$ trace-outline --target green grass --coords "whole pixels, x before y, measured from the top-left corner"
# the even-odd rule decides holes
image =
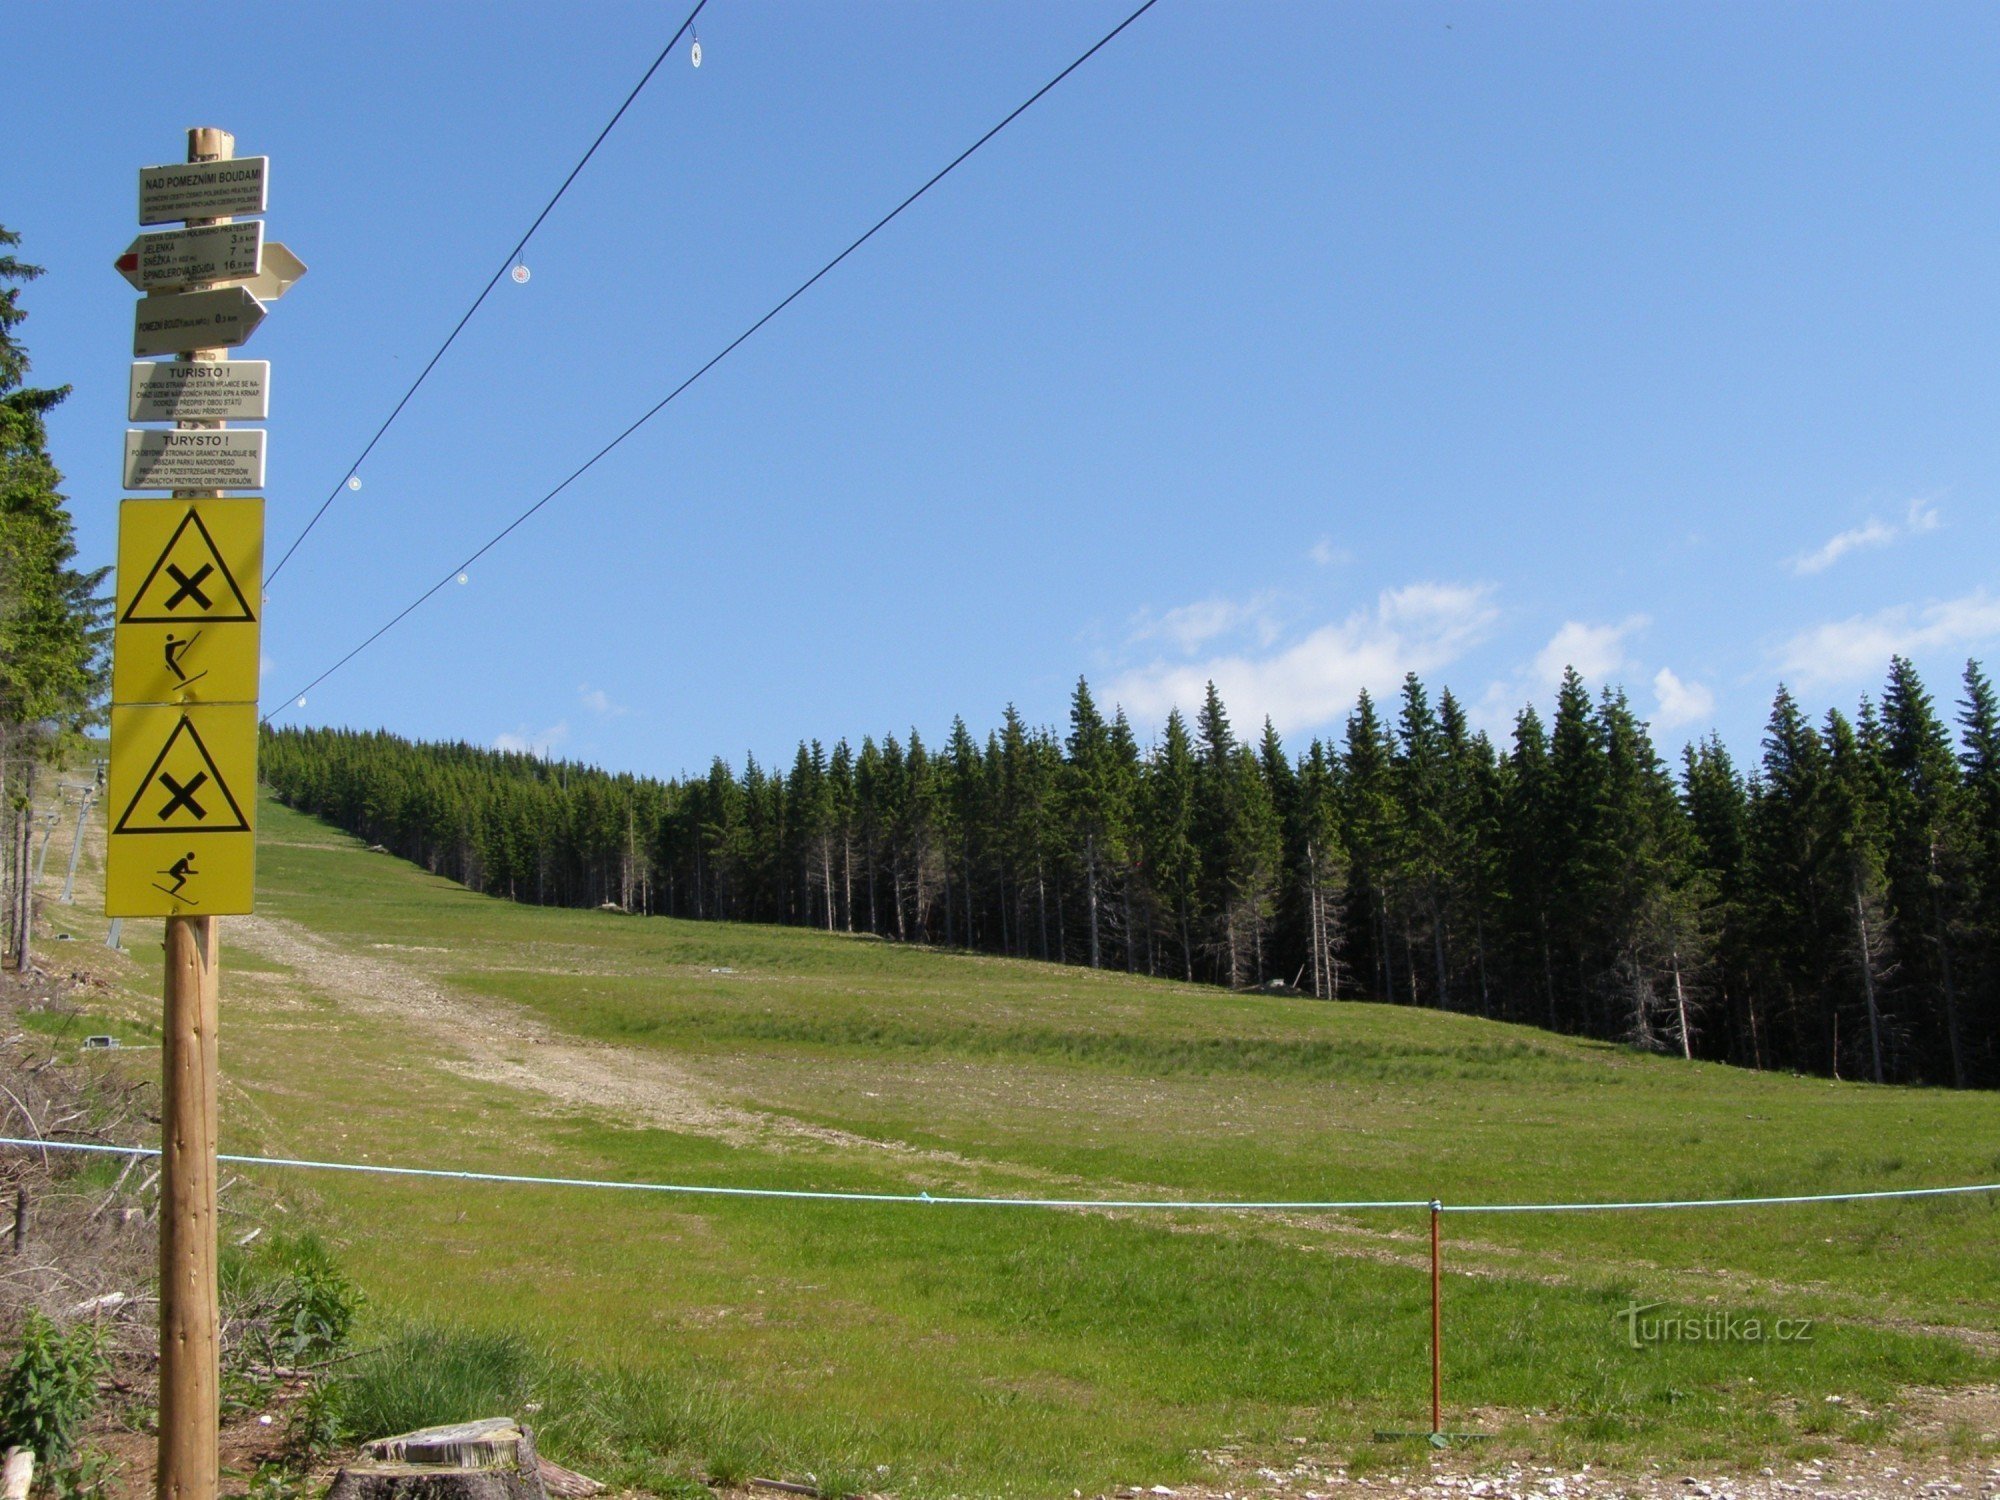
[[[266,801],[261,812],[260,914],[297,922],[352,952],[530,1013],[560,1036],[674,1064],[755,1131],[649,1128],[448,1067],[453,1043],[360,1014],[269,959],[239,965],[225,927],[225,1149],[624,1180],[867,1191],[1480,1202],[1728,1196],[2000,1180],[2000,1099],[1741,1073],[1432,1012],[1263,997],[806,932],[517,907],[450,886]],[[1252,1462],[1307,1442],[1370,1461],[1373,1430],[1424,1425],[1429,1381],[1426,1216],[1076,1213],[730,1200],[295,1175],[281,1186],[343,1239],[380,1336],[490,1339],[535,1351],[529,1387],[554,1455],[669,1493],[693,1476],[777,1472],[906,1494],[1052,1494],[1191,1478],[1224,1446]],[[1948,1329],[2000,1329],[2000,1203],[1983,1198],[1917,1204],[1446,1219],[1447,1426],[1479,1425],[1520,1451],[1604,1460],[1761,1461],[1839,1441],[1916,1442],[1889,1419],[1901,1389],[1995,1380],[1997,1363]],[[1624,1347],[1616,1313],[1631,1302],[1817,1321],[1812,1341]],[[532,1070],[536,1046],[505,1044],[506,1058]]]
[[[94,1009],[22,1011],[15,1018],[24,1030],[62,1045],[81,1047],[85,1038],[94,1035],[115,1036],[123,1047],[157,1046],[161,1037],[158,1024],[143,1017],[116,1015]]]

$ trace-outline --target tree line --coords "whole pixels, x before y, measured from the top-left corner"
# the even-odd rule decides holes
[[[80,744],[83,730],[99,720],[108,667],[109,603],[99,593],[108,569],[76,570],[73,524],[60,489],[62,479],[47,449],[46,414],[69,394],[69,387],[37,388],[24,383],[31,363],[16,330],[27,314],[19,303],[19,287],[43,272],[9,253],[20,237],[0,227],[0,823],[4,823],[6,849],[0,860],[0,942],[7,963],[21,971],[29,969],[33,911],[32,872],[35,791],[38,775]]]
[[[661,782],[523,754],[337,729],[278,729],[264,739],[263,774],[282,799],[470,887],[517,900],[704,919],[787,923],[1192,980],[1450,1009],[1701,1058],[1888,1082],[2000,1086],[2000,703],[1978,663],[1967,663],[1953,734],[1909,661],[1895,658],[1880,703],[1812,721],[1785,688],[1776,693],[1758,764],[1743,772],[1713,734],[1667,765],[1623,693],[1565,674],[1549,721],[1524,707],[1504,748],[1471,727],[1460,701],[1410,675],[1391,711],[1362,692],[1341,736],[1290,754],[1271,725],[1240,737],[1212,684],[1191,727],[1178,711],[1144,749],[1121,711],[1105,717],[1080,679],[1065,732],[1027,724],[1012,707],[982,743],[959,718],[941,746],[893,736],[800,744],[789,771],[715,761],[705,777]]]

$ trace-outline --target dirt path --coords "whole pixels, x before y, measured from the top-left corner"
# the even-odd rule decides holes
[[[357,953],[292,922],[260,915],[233,919],[230,939],[269,961],[287,966],[350,1013],[392,1020],[418,1032],[440,1067],[459,1076],[539,1095],[553,1108],[588,1110],[626,1123],[768,1149],[808,1143],[883,1154],[969,1173],[999,1170],[1027,1176],[1027,1170],[751,1110],[715,1098],[713,1087],[692,1070],[653,1049],[579,1040],[555,1030],[524,1007],[442,986],[415,967],[391,957]]]
[[[634,1126],[654,1127],[764,1150],[829,1147],[887,1156],[911,1167],[910,1190],[990,1193],[995,1175],[1038,1195],[1172,1199],[1180,1195],[1175,1187],[1090,1179],[840,1130],[719,1100],[712,1082],[655,1049],[586,1041],[557,1031],[525,1007],[442,985],[396,954],[441,951],[397,946],[363,954],[291,922],[260,914],[232,921],[231,940],[303,977],[348,1012],[397,1022],[418,1032],[439,1067],[456,1075],[540,1096],[552,1110],[587,1110]],[[1387,1228],[1339,1213],[1260,1214],[1259,1227],[1302,1236],[1301,1249],[1423,1270],[1429,1266],[1421,1229]],[[1558,1257],[1460,1235],[1452,1239],[1452,1273],[1529,1280],[1556,1287],[1576,1280]],[[1670,1291],[1698,1291],[1719,1278],[1744,1291],[1777,1296],[1814,1290],[1732,1272],[1689,1272],[1634,1262]],[[1871,1315],[1859,1307],[1843,1314],[1853,1321],[1959,1338],[1988,1353],[2000,1346],[2000,1335],[1959,1328],[1931,1328]],[[1222,1220],[1175,1223],[1185,1233],[1221,1232]]]

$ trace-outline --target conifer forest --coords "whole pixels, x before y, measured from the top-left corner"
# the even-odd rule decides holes
[[[1012,708],[982,742],[959,719],[939,746],[910,735],[800,744],[789,769],[715,761],[705,777],[662,781],[519,754],[332,728],[267,731],[261,769],[281,799],[472,889],[515,900],[705,920],[786,923],[1223,985],[1454,1010],[1701,1059],[1875,1081],[2000,1086],[2000,702],[1978,663],[1968,663],[1955,706],[1941,708],[1908,661],[1894,659],[1879,701],[1816,716],[1780,688],[1754,766],[1740,767],[1714,735],[1667,763],[1623,693],[1565,674],[1549,721],[1524,707],[1505,746],[1473,728],[1460,701],[1409,676],[1393,706],[1361,694],[1338,741],[1286,747],[1271,726],[1241,734],[1212,685],[1191,726],[1177,712],[1145,747],[1121,712],[1106,716],[1079,680],[1065,731],[1027,724]]]

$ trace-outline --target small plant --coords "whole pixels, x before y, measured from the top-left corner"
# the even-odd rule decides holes
[[[285,1441],[293,1464],[299,1468],[305,1468],[339,1444],[345,1435],[344,1408],[345,1389],[338,1381],[321,1379],[313,1382],[290,1408]]]
[[[74,1454],[59,1466],[49,1471],[47,1485],[53,1500],[96,1500],[108,1491],[110,1480],[119,1467],[107,1454],[91,1450],[84,1450]]]
[[[306,1365],[327,1360],[341,1352],[364,1297],[358,1288],[329,1262],[300,1264],[289,1276],[273,1316],[272,1340],[277,1352],[293,1365]]]
[[[37,1311],[30,1310],[23,1326],[21,1348],[0,1379],[0,1447],[18,1445],[33,1451],[39,1463],[53,1471],[65,1466],[73,1451],[76,1434],[98,1403],[97,1379],[110,1368],[97,1325],[79,1323],[65,1330]]]
[[[302,1493],[302,1482],[299,1476],[281,1464],[264,1463],[259,1465],[247,1491],[248,1500],[294,1500]]]
[[[339,1269],[332,1253],[315,1234],[277,1239],[256,1253],[226,1256],[221,1281],[225,1308],[239,1333],[235,1342],[239,1359],[269,1368],[292,1369],[322,1364],[340,1355],[364,1300],[361,1290]]]

